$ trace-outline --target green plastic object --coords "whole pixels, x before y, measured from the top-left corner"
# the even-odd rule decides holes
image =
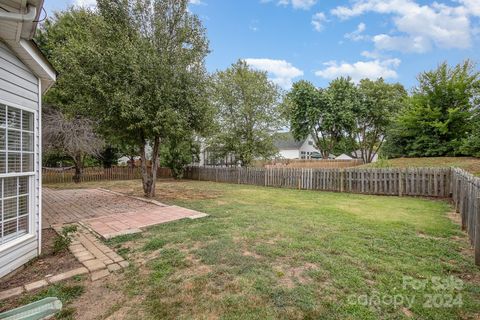
[[[53,297],[49,297],[43,299],[18,308],[7,311],[0,314],[0,319],[5,320],[35,320],[48,319],[54,316],[58,312],[62,309],[62,302],[57,298]]]

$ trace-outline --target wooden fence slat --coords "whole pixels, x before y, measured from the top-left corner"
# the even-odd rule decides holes
[[[81,178],[81,182],[102,181],[127,180],[140,179],[141,177],[140,168],[120,167],[114,167],[110,168],[84,168]],[[42,180],[44,184],[57,183],[73,183],[74,169],[61,170],[53,168],[42,168]],[[157,172],[157,178],[172,178],[171,170],[167,168],[159,168]],[[185,176],[189,178],[193,177],[192,170],[190,169],[185,172]]]

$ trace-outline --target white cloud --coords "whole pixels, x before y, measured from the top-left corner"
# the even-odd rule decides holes
[[[460,3],[462,3],[471,15],[480,16],[480,1],[478,0],[460,0]]]
[[[350,33],[345,34],[344,37],[351,40],[355,41],[359,41],[365,39],[366,37],[363,33],[366,29],[366,24],[362,22],[358,25],[356,30]]]
[[[312,18],[312,22],[311,22],[313,26],[316,31],[321,32],[324,28],[324,23],[328,21],[324,13],[322,12],[317,12]]]
[[[378,51],[362,51],[361,54],[363,56],[370,59],[378,59],[382,56],[381,55]]]
[[[74,2],[74,6],[82,7],[87,8],[95,8],[97,4],[96,0],[75,0]]]
[[[255,59],[251,58],[245,60],[250,66],[256,69],[268,72],[272,81],[277,84],[281,87],[285,89],[289,89],[292,85],[294,78],[299,77],[304,75],[303,71],[295,67],[290,63],[284,60],[266,59]]]
[[[398,51],[404,52],[425,53],[431,49],[431,42],[424,37],[418,36],[407,37],[399,36],[394,37],[384,34],[380,34],[373,37],[373,41],[377,50]]]
[[[325,63],[325,69],[317,71],[315,74],[320,77],[327,79],[334,79],[343,76],[345,77],[350,76],[354,82],[359,82],[361,79],[368,78],[373,80],[381,77],[385,79],[394,79],[399,76],[395,70],[400,65],[401,61],[397,59],[378,60],[366,61],[359,61],[351,64],[346,62],[337,63],[337,61],[332,61]]]
[[[435,46],[443,48],[467,48],[471,46],[472,40],[471,16],[480,13],[480,0],[459,0],[461,4],[457,6],[449,6],[435,2],[430,5],[421,5],[413,0],[355,0],[352,6],[339,6],[332,10],[332,14],[344,20],[370,12],[393,15],[392,21],[399,35],[377,35],[373,39],[377,49],[388,50],[398,50],[410,52],[426,52]]]
[[[317,0],[278,0],[276,4],[286,6],[291,5],[295,9],[299,9],[308,10],[317,3]],[[266,3],[274,1],[275,0],[261,0],[262,3]]]

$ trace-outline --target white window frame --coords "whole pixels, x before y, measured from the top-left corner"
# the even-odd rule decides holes
[[[37,125],[38,121],[38,111],[30,108],[26,107],[0,99],[0,104],[25,111],[33,114],[33,171],[29,172],[7,173],[0,173],[0,178],[18,177],[29,176],[28,183],[29,187],[28,206],[29,207],[28,230],[26,234],[0,245],[0,252],[3,252],[22,243],[35,237],[36,230],[35,226],[36,214],[35,210],[36,194],[35,181],[38,171],[37,159],[39,151],[37,146],[38,132],[39,129]],[[6,171],[8,171],[7,161],[8,163],[8,153],[6,153]],[[3,216],[3,206],[0,210]],[[8,143],[7,138],[5,143]]]

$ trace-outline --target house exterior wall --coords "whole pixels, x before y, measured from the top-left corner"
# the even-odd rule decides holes
[[[41,220],[41,177],[40,173],[41,163],[41,140],[40,134],[41,123],[40,114],[41,94],[40,81],[8,48],[4,43],[0,41],[0,105],[4,105],[23,110],[33,112],[33,166],[34,176],[29,175],[28,181],[29,187],[29,224],[27,233],[13,240],[0,244],[0,278],[13,271],[35,257],[40,254]],[[0,174],[0,178],[17,176],[16,172]]]
[[[302,145],[299,150],[300,154],[300,158],[305,157],[305,159],[310,159],[310,156],[312,152],[319,152],[318,149],[315,148],[313,138],[309,135]]]
[[[39,110],[39,80],[8,48],[4,43],[0,41],[0,97],[8,102],[34,110]]]

